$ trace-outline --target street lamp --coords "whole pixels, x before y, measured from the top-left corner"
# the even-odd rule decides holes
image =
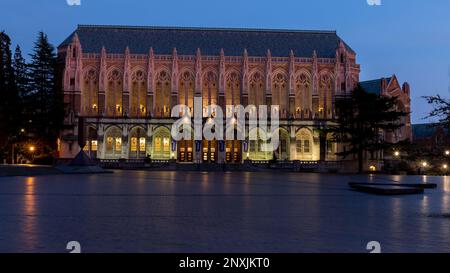
[[[400,156],[400,152],[399,151],[395,151],[394,154],[395,157],[399,157]]]
[[[445,153],[446,156],[450,156],[450,150],[446,150]]]
[[[36,148],[34,146],[30,146],[29,149],[30,152],[34,152]]]
[[[425,167],[429,166],[428,165],[428,163],[424,161],[423,163],[422,161],[422,166]]]
[[[444,170],[447,170],[448,169],[448,165],[446,164],[445,164],[442,166]]]

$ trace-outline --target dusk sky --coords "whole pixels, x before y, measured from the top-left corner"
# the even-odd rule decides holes
[[[0,19],[0,30],[5,30],[12,38],[14,45],[18,43],[26,54],[30,53],[38,31],[45,31],[54,45],[58,45],[76,28],[77,24],[182,26],[270,28],[293,29],[334,30],[357,52],[357,61],[361,66],[361,81],[396,74],[401,82],[407,81],[411,84],[412,112],[413,123],[421,123],[430,109],[421,96],[439,93],[448,98],[450,81],[449,71],[450,63],[450,0],[381,0],[382,6],[369,6],[366,0],[244,0],[229,0],[225,1],[205,0],[174,0],[170,1],[136,0],[81,0],[81,6],[69,6],[65,0],[0,0],[2,15]]]

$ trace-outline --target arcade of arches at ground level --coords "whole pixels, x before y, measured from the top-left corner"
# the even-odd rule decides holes
[[[266,143],[262,140],[254,141],[241,141],[237,140],[229,141],[205,140],[201,141],[187,140],[175,141],[171,139],[170,125],[139,125],[133,126],[105,125],[100,127],[91,126],[87,128],[85,151],[93,158],[114,160],[119,159],[127,159],[134,160],[149,157],[154,160],[168,160],[173,159],[181,163],[198,163],[202,162],[215,163],[240,163],[247,159],[255,161],[284,160],[316,161],[321,160],[337,160],[335,153],[340,149],[339,145],[330,141],[320,139],[318,131],[311,127],[280,127],[279,131],[280,143],[277,149],[270,153],[261,148]],[[72,154],[79,152],[72,147],[61,147],[61,149],[71,149]],[[258,130],[258,136],[264,135],[264,131]]]

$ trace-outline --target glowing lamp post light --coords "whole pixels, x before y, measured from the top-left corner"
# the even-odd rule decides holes
[[[395,151],[394,154],[394,155],[397,159],[400,155],[400,152],[399,151]]]
[[[34,160],[34,154],[36,150],[36,147],[32,145],[28,147],[28,150],[31,155],[32,163]]]
[[[446,150],[444,154],[447,156],[450,156],[450,150]]]
[[[425,161],[422,162],[422,167],[424,167],[424,168],[428,166],[428,163]]]

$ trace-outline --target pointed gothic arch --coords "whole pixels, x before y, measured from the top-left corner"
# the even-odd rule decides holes
[[[202,103],[204,116],[207,114],[205,110],[207,106],[212,105],[218,105],[218,100],[219,86],[218,77],[217,73],[213,70],[212,69],[208,69],[203,75],[202,86]]]
[[[99,77],[98,70],[93,66],[87,66],[83,71],[83,79],[81,93],[81,113],[84,115],[98,115],[98,105]]]
[[[254,105],[257,107],[261,105],[266,105],[265,96],[265,77],[263,72],[259,70],[255,70],[250,73],[249,79],[248,90],[249,88],[248,100],[248,104],[250,105]]]
[[[288,97],[289,99],[288,90],[289,90],[288,77],[286,72],[282,70],[278,69],[278,70],[274,71],[272,78],[272,89],[271,87],[272,95],[272,105],[278,105],[279,109],[280,117],[286,117],[288,112]]]
[[[156,117],[170,117],[171,101],[171,76],[169,70],[166,68],[160,68],[155,74],[155,83],[154,85],[155,89],[154,112]]]
[[[122,152],[122,130],[117,126],[111,126],[106,129],[104,136],[104,144],[105,158],[108,159],[117,159],[121,158]]]
[[[312,110],[312,77],[308,70],[302,69],[296,74],[295,79],[294,85],[295,95],[295,113],[296,117],[309,117]]]
[[[146,155],[147,141],[146,134],[147,136],[146,129],[142,126],[137,125],[139,126],[135,126],[130,130],[128,144],[129,142],[129,157],[132,158],[144,158]]]
[[[146,107],[147,85],[147,76],[143,67],[137,67],[132,71],[131,76],[131,83],[130,106],[130,113],[132,117],[136,117],[145,116],[147,111]]]
[[[312,160],[313,158],[313,135],[312,131],[308,128],[301,128],[296,134],[296,159],[298,160],[305,161]]]
[[[151,157],[152,159],[161,160],[166,160],[170,159],[171,153],[170,149],[171,143],[171,133],[169,129],[167,127],[163,126],[159,126],[154,130],[152,138],[152,153]]]
[[[333,75],[329,70],[324,70],[320,72],[319,79],[319,100],[317,112],[321,118],[330,118],[332,115],[333,104],[334,86],[334,80]]]
[[[121,69],[115,66],[113,66],[108,70],[107,75],[106,101],[106,114],[109,116],[121,116],[123,112],[122,96],[123,90],[123,73]]]
[[[226,79],[225,77],[226,83],[226,90],[225,95],[226,105],[239,105],[241,102],[241,91],[242,81],[241,83],[242,76],[240,72],[238,70],[234,69],[230,69],[226,74]]]
[[[195,83],[195,79],[194,72],[191,70],[187,69],[183,69],[179,74],[178,92],[179,104],[181,105],[185,105],[189,108],[191,113],[193,113],[194,109],[194,103]]]

